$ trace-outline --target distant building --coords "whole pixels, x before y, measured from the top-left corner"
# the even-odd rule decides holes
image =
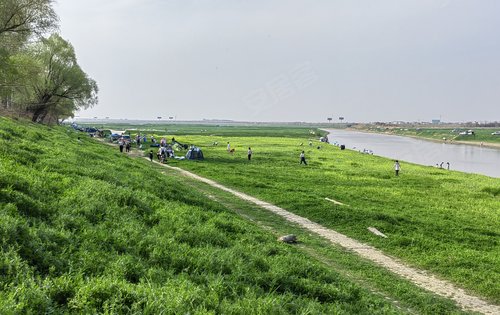
[[[432,122],[432,124],[440,124],[441,122],[441,120],[439,119],[433,119]]]

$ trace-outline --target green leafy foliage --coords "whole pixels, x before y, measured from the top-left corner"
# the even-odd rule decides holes
[[[35,99],[31,103],[28,108],[33,114],[32,120],[36,122],[44,121],[48,117],[64,118],[71,117],[74,112],[79,109],[85,109],[94,105],[97,103],[97,92],[98,90],[96,82],[87,76],[83,71],[78,64],[74,50],[71,44],[63,39],[58,34],[54,34],[49,37],[30,47],[28,54],[32,59],[37,61],[38,67],[40,70],[35,77],[27,87],[28,95],[34,95]]]
[[[56,29],[57,16],[53,9],[53,0],[1,0],[0,5],[0,113],[11,113],[15,112],[30,115],[33,122],[57,122],[72,116],[76,110],[91,107],[97,103],[97,84],[78,65],[73,47],[56,33],[44,38]]]

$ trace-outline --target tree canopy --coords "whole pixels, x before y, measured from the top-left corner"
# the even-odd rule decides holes
[[[9,33],[30,35],[34,33],[42,35],[53,30],[57,24],[57,16],[52,7],[54,0],[0,0],[0,34]]]
[[[33,114],[32,121],[43,121],[47,118],[64,118],[69,117],[68,113],[72,113],[76,110],[85,109],[94,105],[97,103],[97,94],[98,90],[96,82],[85,74],[78,64],[74,50],[71,44],[66,41],[56,34],[54,34],[31,47],[28,53],[36,62],[37,66],[40,70],[35,78],[32,78],[28,89],[28,93],[34,96],[34,102],[28,106],[28,110]],[[63,114],[65,117],[58,117]]]
[[[0,0],[0,109],[8,109],[21,111],[29,115],[32,120],[37,122],[56,121],[72,116],[76,110],[88,108],[97,104],[97,84],[79,67],[73,46],[56,33],[58,18],[53,9],[54,0]]]

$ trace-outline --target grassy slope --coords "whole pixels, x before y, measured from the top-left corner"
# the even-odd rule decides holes
[[[402,312],[379,296],[370,293],[292,247],[277,243],[273,234],[264,231],[182,184],[173,177],[163,176],[144,161],[135,161],[108,147],[85,138],[78,142],[76,134],[68,130],[23,124],[0,118],[0,313],[131,312],[155,314],[162,313],[234,313],[238,314],[341,313],[365,314]]]
[[[176,138],[182,142],[195,143],[203,147],[206,158],[204,162],[173,161],[169,163],[188,169],[255,196],[271,202],[355,238],[374,245],[415,265],[434,272],[476,293],[487,297],[496,303],[500,302],[500,244],[500,180],[477,175],[472,175],[403,163],[401,177],[395,178],[393,174],[393,162],[387,159],[348,151],[341,151],[334,147],[325,146],[320,150],[307,146],[298,146],[305,140],[280,138],[187,136]],[[213,141],[224,143],[229,140],[236,148],[236,153],[232,156],[225,151],[225,146],[211,147]],[[390,237],[382,240],[366,231],[368,226],[374,226]],[[303,148],[310,164],[306,167],[298,165],[298,155]],[[246,149],[249,145],[253,148],[254,156],[251,162],[246,161]],[[337,206],[324,199],[325,196],[345,203],[350,206]],[[307,129],[302,137],[308,138]]]
[[[235,197],[231,194],[205,184],[186,177],[178,177],[185,183],[209,196],[243,217],[258,224],[278,236],[292,233],[296,235],[300,241],[296,246],[313,258],[322,261],[327,267],[337,271],[350,280],[375,293],[383,296],[388,300],[392,301],[401,308],[415,314],[448,314],[461,313],[453,306],[453,302],[442,297],[438,297],[406,280],[399,277],[384,268],[364,259],[360,259],[358,255],[337,246],[333,246],[330,242],[317,235],[313,234],[306,230],[252,203],[247,202]],[[175,177],[175,172],[167,172]]]
[[[371,128],[368,130],[375,132],[388,132],[392,134],[406,136],[412,136],[442,141],[444,137],[448,140],[472,142],[478,142],[500,144],[500,135],[491,135],[492,132],[499,131],[500,127],[496,129],[492,128],[463,128],[459,130],[473,129],[475,132],[475,136],[469,135],[459,135],[457,131],[453,132],[454,128],[421,128],[417,129],[413,128],[406,129],[400,128],[394,128],[387,130],[383,129]]]

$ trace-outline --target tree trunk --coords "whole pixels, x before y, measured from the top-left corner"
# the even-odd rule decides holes
[[[44,106],[42,106],[38,108],[33,112],[32,121],[35,122],[39,122],[43,121],[43,120],[47,113],[46,107]]]

